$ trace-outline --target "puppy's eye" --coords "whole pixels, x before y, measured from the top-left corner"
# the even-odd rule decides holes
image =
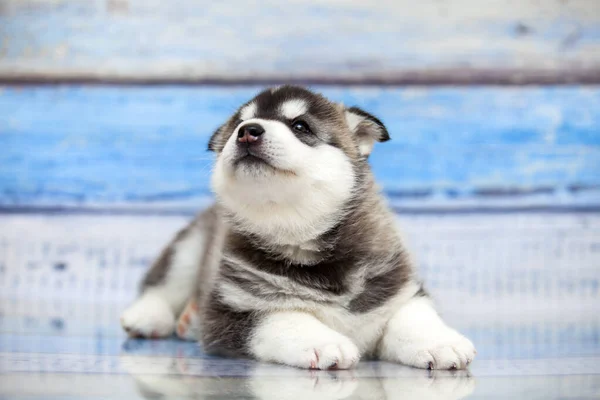
[[[292,128],[296,131],[304,133],[311,133],[311,131],[307,123],[301,120],[297,120],[292,123]]]

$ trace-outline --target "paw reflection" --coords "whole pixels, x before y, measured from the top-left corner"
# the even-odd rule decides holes
[[[266,400],[285,399],[309,399],[313,400],[324,399],[346,399],[355,393],[359,385],[359,381],[354,370],[342,370],[332,371],[289,369],[285,367],[260,365],[253,370],[250,379],[251,394],[257,398]]]
[[[395,394],[397,395],[401,393],[403,399],[431,399],[448,400],[461,399],[467,397],[474,391],[475,385],[475,380],[470,374],[468,370],[440,371],[432,370],[422,374],[416,374],[411,378],[408,377],[400,379],[389,378],[381,380],[383,387],[389,398]]]
[[[157,396],[202,398],[218,395],[229,398],[248,397],[269,400],[292,400],[349,399],[353,398],[370,399],[386,398],[390,399],[417,400],[426,399],[453,400],[468,397],[475,389],[475,380],[466,370],[450,371],[428,371],[392,364],[369,362],[359,364],[356,369],[331,371],[307,370],[243,360],[183,356],[159,357],[148,354],[147,350],[135,349],[137,342],[130,342],[131,349],[120,356],[121,367],[135,379],[141,395],[149,399]]]
[[[196,358],[202,356],[203,354],[197,343],[185,342],[176,339],[158,340],[150,340],[144,339],[128,338],[121,347],[123,355],[136,356],[140,356],[147,355],[152,356],[158,354],[169,354],[173,357],[183,357]]]

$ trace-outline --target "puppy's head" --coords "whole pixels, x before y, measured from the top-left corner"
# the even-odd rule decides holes
[[[300,229],[303,221],[312,225],[337,212],[352,195],[360,168],[369,168],[364,161],[370,153],[376,141],[385,141],[389,139],[386,128],[377,118],[357,108],[348,108],[331,102],[322,96],[300,87],[286,86],[263,91],[239,109],[210,139],[209,149],[218,153],[212,180],[213,190],[224,206],[244,220],[283,221]]]

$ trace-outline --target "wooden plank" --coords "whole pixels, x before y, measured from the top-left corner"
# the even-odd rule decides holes
[[[415,258],[420,276],[435,299],[444,299],[441,310],[445,317],[455,317],[462,321],[467,316],[489,326],[481,339],[486,342],[494,337],[504,318],[511,316],[510,323],[519,321],[532,327],[535,323],[553,321],[569,326],[569,317],[586,318],[585,329],[577,335],[572,331],[568,337],[586,338],[584,348],[576,347],[579,354],[600,355],[600,346],[590,338],[600,336],[600,277],[598,273],[598,259],[600,251],[600,213],[578,214],[464,215],[403,215],[396,220]],[[87,326],[77,323],[95,314],[93,333],[101,331],[105,337],[114,337],[122,332],[119,323],[120,308],[115,305],[133,302],[143,274],[165,244],[190,220],[190,216],[124,216],[56,215],[39,214],[35,215],[0,215],[0,288],[3,316],[0,332],[23,336],[50,332],[66,339],[85,335]],[[62,324],[32,323],[26,319],[50,317],[64,320]],[[5,347],[19,342],[3,341],[0,335],[0,351],[16,351]],[[513,341],[538,344],[540,339],[525,341],[513,332]],[[21,318],[26,320],[17,329],[7,328]],[[565,335],[552,335],[564,346]],[[75,354],[77,342],[69,344],[64,344]],[[109,348],[119,353],[122,349],[120,345]],[[519,312],[515,314],[515,302],[519,303]],[[66,306],[63,314],[61,304]]]
[[[591,0],[559,1],[515,0],[511,1],[443,0],[366,2],[328,0],[317,3],[301,0],[283,3],[273,0],[253,4],[240,0],[224,3],[215,2],[140,0],[5,0],[0,3],[0,82],[156,82],[271,82],[275,81],[393,83],[537,83],[600,82],[600,2]]]
[[[205,150],[209,135],[243,102],[252,97],[260,87],[88,87],[84,86],[32,87],[8,86],[0,89],[0,205],[193,204],[209,194],[208,180],[213,156]],[[375,172],[387,193],[396,199],[421,203],[440,198],[456,202],[474,198],[552,197],[559,203],[572,196],[600,192],[600,165],[600,87],[566,87],[520,88],[481,87],[467,88],[423,88],[315,87],[329,97],[350,105],[358,105],[380,116],[391,132],[392,141],[377,145],[371,161]]]

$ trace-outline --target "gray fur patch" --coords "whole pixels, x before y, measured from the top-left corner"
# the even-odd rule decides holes
[[[149,287],[157,286],[164,282],[165,279],[170,267],[174,251],[172,245],[170,245],[163,250],[158,258],[154,262],[149,270],[146,274],[141,284],[141,291],[143,291]]]
[[[202,341],[205,351],[209,353],[227,356],[243,356],[248,357],[251,355],[248,346],[250,338],[259,320],[259,316],[252,312],[240,312],[235,310],[222,302],[217,296],[211,297],[203,314],[203,324]]]
[[[382,274],[367,279],[364,285],[363,291],[350,302],[348,308],[352,313],[365,313],[373,310],[383,305],[395,295],[399,292],[402,287],[410,281],[410,271],[405,268],[408,263],[403,255],[398,255],[397,260],[398,265],[391,270]]]

